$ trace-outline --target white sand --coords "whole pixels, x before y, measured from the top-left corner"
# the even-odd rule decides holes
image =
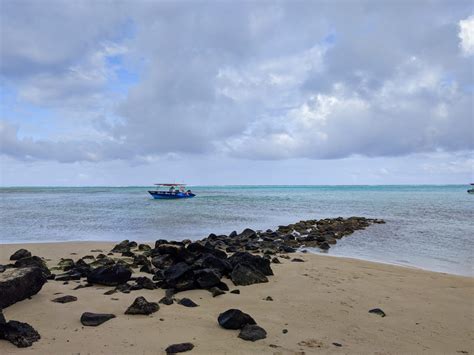
[[[149,301],[158,301],[164,294],[164,289],[133,291],[129,294],[117,293],[110,296],[102,294],[111,288],[96,286],[72,291],[77,284],[73,280],[67,285],[52,280],[34,297],[11,306],[4,310],[5,318],[27,322],[40,332],[42,339],[29,348],[19,349],[5,341],[0,341],[0,353],[43,354],[161,354],[170,343],[191,342],[196,346],[191,353],[202,354],[267,353],[271,354],[320,353],[399,354],[403,353],[459,354],[463,351],[474,353],[474,279],[357,260],[316,255],[298,254],[307,262],[297,263],[282,259],[282,264],[271,264],[275,274],[266,284],[239,287],[241,295],[227,293],[214,299],[208,291],[197,290],[180,293],[175,297],[189,297],[201,306],[196,308],[188,308],[175,304],[170,306],[160,305],[160,310],[150,316],[125,315],[124,312],[137,296],[143,296]],[[60,257],[78,258],[97,248],[107,251],[113,246],[109,243],[56,243],[46,244],[0,245],[0,263],[6,264],[10,255],[22,246],[36,255],[51,259],[48,264],[53,267]],[[250,314],[268,333],[267,338],[256,342],[243,341],[237,337],[238,331],[221,329],[217,322],[217,315],[230,308],[238,308]],[[97,327],[83,327],[79,320],[84,311],[114,313],[117,317]],[[78,301],[65,304],[52,303],[51,299],[67,294],[78,296]],[[387,313],[386,317],[369,314],[368,309],[381,308]],[[235,288],[230,280],[225,280],[231,289]],[[262,300],[270,295],[274,301]],[[333,342],[343,344],[339,348]],[[287,335],[281,332],[287,328]]]

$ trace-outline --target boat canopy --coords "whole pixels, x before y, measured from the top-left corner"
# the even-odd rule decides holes
[[[160,186],[169,186],[167,187],[176,186],[186,186],[186,184],[182,184],[170,183],[156,183],[153,185]]]

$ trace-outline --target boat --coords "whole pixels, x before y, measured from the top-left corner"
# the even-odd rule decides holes
[[[466,191],[470,194],[474,194],[474,187],[473,187],[469,189]],[[471,183],[471,186],[474,186],[474,183]]]
[[[191,198],[195,196],[190,189],[186,190],[185,186],[187,185],[183,184],[159,183],[161,184],[153,184],[157,186],[157,190],[149,190],[148,193],[155,199],[174,199]],[[167,187],[167,190],[163,189]]]

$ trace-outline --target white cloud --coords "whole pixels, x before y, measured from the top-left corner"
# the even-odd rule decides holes
[[[122,2],[112,8],[106,3],[53,1],[46,3],[8,2],[1,19],[1,71],[21,102],[48,108],[62,121],[71,121],[68,134],[51,134],[50,138],[21,138],[22,119],[16,119],[17,126],[4,129],[3,153],[22,159],[42,159],[99,161],[117,159],[152,162],[159,156],[186,153],[231,155],[247,159],[289,159],[293,158],[332,159],[353,156],[391,156],[442,150],[451,152],[473,149],[472,128],[472,98],[466,88],[474,82],[470,59],[458,54],[456,36],[459,28],[462,46],[472,50],[472,17],[466,18],[470,7],[463,3],[452,9],[448,3],[436,2],[428,9],[421,3],[408,4],[404,16],[400,16],[396,2],[372,8],[372,2],[348,2],[344,14],[338,4],[323,5],[310,1],[272,5],[256,2],[234,4],[227,2]],[[128,92],[114,93],[110,87],[117,70],[132,64],[140,68],[139,80]],[[119,55],[125,60],[118,68],[106,58]],[[51,117],[48,123],[54,128],[56,123]],[[1,118],[10,120],[9,111]],[[58,15],[48,14],[53,7]]]
[[[474,15],[473,15],[463,20],[459,20],[459,37],[461,41],[460,46],[464,54],[469,55],[474,54]]]

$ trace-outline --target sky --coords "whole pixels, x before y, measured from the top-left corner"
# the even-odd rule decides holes
[[[387,0],[383,1],[166,1],[136,0],[132,1],[0,0],[0,186],[115,186],[150,185],[155,182],[184,182],[195,185],[281,184],[465,184],[474,182],[474,4],[470,1]]]

